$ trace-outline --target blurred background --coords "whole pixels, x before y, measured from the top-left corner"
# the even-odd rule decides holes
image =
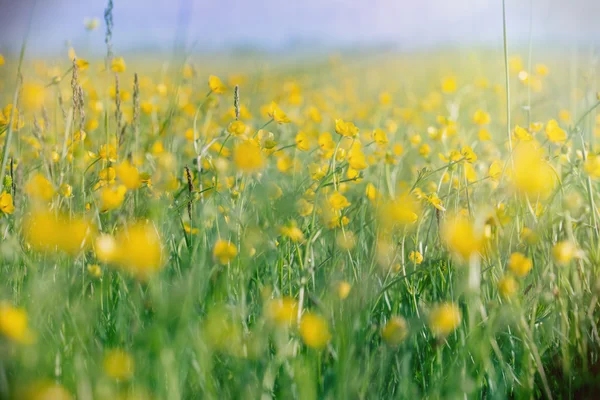
[[[113,44],[116,52],[145,51],[168,51],[177,45],[200,52],[252,50],[269,51],[309,51],[380,46],[403,50],[414,50],[453,46],[477,46],[502,47],[502,0],[286,0],[114,0],[114,21]],[[102,53],[105,29],[103,15],[107,0],[0,0],[0,52],[9,52],[18,49],[30,23],[29,48],[38,53],[55,54],[69,43],[78,49]],[[530,37],[536,48],[551,46],[593,46],[600,38],[600,0],[506,0],[510,44],[527,46]],[[90,26],[96,17],[98,24],[95,30],[85,30],[85,18]]]

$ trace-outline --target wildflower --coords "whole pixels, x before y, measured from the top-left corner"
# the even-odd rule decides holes
[[[340,299],[341,300],[345,300],[348,296],[351,290],[351,284],[346,281],[342,281],[337,283],[337,294]]]
[[[124,60],[123,57],[116,57],[112,59],[111,66],[111,70],[114,72],[120,73],[125,71],[126,69],[126,65]]]
[[[336,133],[342,136],[349,137],[354,137],[358,135],[359,131],[357,127],[351,122],[345,122],[344,120],[340,119],[336,119],[335,122],[335,129]]]
[[[498,282],[498,288],[499,292],[503,297],[507,298],[511,298],[515,294],[518,289],[518,283],[512,276],[508,275],[501,278]]]
[[[113,185],[104,187],[100,192],[100,208],[101,212],[106,212],[114,210],[120,207],[124,201],[127,188],[125,185]]]
[[[368,165],[366,163],[366,158],[363,152],[359,149],[355,149],[351,150],[348,156],[348,162],[350,166],[350,167],[356,170],[361,170],[366,169]]]
[[[475,113],[473,117],[473,122],[478,125],[486,125],[490,123],[491,119],[489,113],[486,112],[480,109],[478,109]]]
[[[99,21],[98,18],[94,18],[85,18],[84,21],[84,25],[86,29],[86,30],[91,31],[95,30],[99,25]]]
[[[29,327],[27,314],[25,310],[20,308],[16,308],[5,302],[0,302],[0,334],[17,343],[24,344],[32,344],[35,340],[35,336]]]
[[[299,329],[302,339],[306,345],[315,349],[324,349],[332,337],[331,336],[326,320],[322,316],[308,312],[302,316]]]
[[[308,135],[305,132],[301,131],[296,135],[295,140],[298,149],[303,151],[307,151],[310,150],[310,143]]]
[[[460,309],[454,303],[442,303],[434,307],[430,313],[429,318],[429,324],[431,331],[437,336],[443,337],[454,331],[460,324],[462,318]]]
[[[87,270],[90,275],[95,278],[99,278],[102,274],[102,271],[99,265],[97,264],[90,264],[87,266]]]
[[[35,211],[26,217],[23,223],[23,230],[26,241],[37,251],[53,252],[58,249],[71,255],[76,255],[90,246],[94,233],[94,229],[88,221],[80,217],[74,217],[68,218],[62,215],[58,216],[46,211]]]
[[[213,255],[221,264],[225,265],[231,262],[237,255],[237,248],[229,241],[227,241],[220,239],[216,241],[216,242],[213,248]]]
[[[440,211],[445,212],[446,210],[441,200],[436,193],[432,193],[431,195],[426,197],[427,202],[433,206],[435,208]]]
[[[225,92],[226,90],[226,86],[224,85],[219,77],[212,75],[210,75],[208,80],[208,84],[211,91],[217,94],[221,94]]]
[[[192,228],[189,223],[184,223],[183,226],[185,232],[192,235],[195,234],[199,233],[199,229],[197,228]]]
[[[409,260],[413,262],[417,265],[421,264],[423,262],[423,258],[422,254],[418,251],[411,251],[409,254]]]
[[[568,240],[565,240],[560,242],[556,243],[552,249],[552,253],[554,258],[557,263],[561,265],[565,265],[569,263],[577,254],[577,249],[574,243]]]
[[[0,66],[3,66],[5,63],[5,58],[1,53],[0,55]]]
[[[394,228],[401,227],[415,223],[418,219],[418,214],[420,211],[420,206],[412,195],[405,193],[400,195],[396,198],[385,202],[380,209],[380,218],[382,223],[389,228]]]
[[[234,150],[233,156],[233,160],[238,169],[247,173],[254,173],[260,171],[264,166],[265,162],[261,149],[249,141],[245,141],[237,145]]]
[[[502,169],[503,167],[500,161],[498,160],[494,160],[496,161],[493,161],[489,168],[488,173],[488,174],[492,180],[497,181],[498,181],[502,173]]]
[[[276,103],[272,102],[270,106],[269,107],[268,115],[276,122],[280,124],[284,124],[292,122],[291,121],[288,117],[285,112],[283,112]]]
[[[98,155],[102,160],[110,161],[111,162],[115,162],[117,157],[117,153],[116,148],[114,145],[108,144],[109,145],[105,144],[100,147],[100,149]]]
[[[517,141],[530,141],[533,139],[530,133],[525,129],[517,125],[516,125],[514,130],[513,133],[513,138]]]
[[[406,338],[408,334],[408,325],[405,319],[401,316],[392,316],[387,322],[383,328],[381,332],[383,338],[386,343],[392,347],[397,346],[403,342]]]
[[[588,155],[588,156],[584,164],[584,170],[591,178],[595,179],[599,179],[600,177],[600,155]]]
[[[60,185],[59,190],[60,193],[63,197],[68,198],[72,197],[73,193],[73,191],[72,186],[66,183],[64,183]]]
[[[451,252],[464,260],[469,260],[471,256],[480,252],[483,248],[484,243],[483,234],[477,231],[473,224],[464,217],[460,216],[456,216],[446,220],[442,227],[441,236],[443,241]]]
[[[512,273],[519,277],[523,277],[527,275],[533,266],[532,260],[527,257],[521,253],[515,251],[510,257],[508,263],[508,267]]]
[[[4,213],[5,214],[11,214],[14,212],[15,208],[13,203],[13,199],[11,194],[4,191],[0,194],[0,212]]]
[[[520,238],[528,244],[532,245],[538,242],[539,237],[536,233],[529,228],[525,227],[523,227],[520,233]]]
[[[519,193],[530,196],[534,198],[540,196],[544,197],[549,195],[554,186],[554,172],[551,166],[543,159],[541,150],[532,141],[531,144],[527,143],[520,144],[515,151],[514,158],[513,185]]]
[[[35,83],[24,83],[22,87],[22,97],[24,109],[33,111],[37,111],[43,106],[46,99],[46,95],[45,88],[43,85]]]
[[[296,202],[296,207],[300,216],[304,217],[308,216],[312,214],[314,209],[314,205],[305,199],[299,199],[297,203]]]
[[[375,201],[379,196],[379,194],[376,188],[372,183],[368,183],[366,187],[365,194],[367,198],[371,201]]]
[[[339,247],[345,250],[350,250],[355,247],[356,243],[356,238],[354,234],[350,231],[345,231],[347,232],[339,232],[336,238],[336,242]]]
[[[490,133],[487,129],[483,128],[481,128],[478,133],[478,137],[480,141],[485,142],[485,141],[489,141],[493,138],[492,137]]]
[[[467,162],[472,163],[473,163],[477,160],[477,156],[474,152],[470,146],[464,146],[461,150],[461,155],[465,158]]]
[[[343,210],[351,205],[352,204],[348,201],[346,197],[337,191],[336,191],[328,198],[328,202],[331,208],[335,211]]]
[[[124,350],[118,349],[111,349],[105,355],[103,363],[103,368],[106,375],[113,379],[120,381],[125,381],[130,379],[133,377],[135,370],[135,364],[132,356]]]
[[[453,77],[447,77],[443,79],[441,84],[441,88],[443,92],[449,94],[455,92],[457,88],[457,83],[455,78]]]
[[[135,190],[141,186],[141,181],[140,174],[137,168],[129,161],[124,161],[117,166],[115,172],[119,179],[127,189],[131,190]]]
[[[389,142],[386,132],[381,129],[378,128],[373,131],[373,139],[378,145],[382,146],[388,143]]]
[[[274,299],[269,301],[266,306],[266,316],[279,327],[288,327],[296,323],[298,312],[298,305],[296,301],[289,297],[282,297],[284,298]]]
[[[556,120],[550,120],[547,124],[545,130],[549,140],[553,143],[561,143],[566,141],[567,137],[566,133],[558,124]]]
[[[234,120],[236,121],[231,122],[226,130],[230,133],[236,136],[238,136],[243,135],[246,131],[246,126],[243,122],[239,120]]]
[[[28,181],[25,186],[25,191],[28,195],[34,199],[39,200],[50,201],[55,194],[55,190],[51,183],[40,173],[35,173]]]
[[[283,226],[280,230],[282,235],[288,238],[293,242],[296,243],[304,241],[304,235],[302,231],[297,226],[294,220],[287,226]]]

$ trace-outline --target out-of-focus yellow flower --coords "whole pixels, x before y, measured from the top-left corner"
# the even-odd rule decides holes
[[[15,208],[13,203],[13,199],[11,194],[4,191],[0,194],[0,212],[6,214],[11,214],[14,212]]]
[[[513,132],[513,138],[517,141],[531,141],[533,138],[529,131],[524,128],[523,128],[518,125],[516,125]]]
[[[116,57],[112,59],[111,66],[111,70],[114,72],[120,73],[125,71],[126,69],[126,65],[124,60],[123,57]]]
[[[97,264],[90,264],[87,266],[87,270],[90,275],[95,278],[99,278],[102,274],[102,270],[100,266]]]
[[[335,191],[332,195],[329,196],[328,201],[329,204],[331,208],[335,211],[343,210],[344,209],[350,206],[351,204],[344,195],[342,195],[339,191]]]
[[[373,139],[377,144],[381,146],[386,145],[389,141],[386,132],[381,129],[378,128],[373,131]]]
[[[600,155],[588,155],[588,156],[584,164],[584,170],[591,178],[595,179],[599,179],[600,177]]]
[[[213,255],[221,264],[225,265],[229,263],[236,257],[238,252],[236,247],[229,241],[224,240],[220,239],[216,241],[216,242],[213,248]]]
[[[345,250],[350,250],[354,248],[356,244],[356,238],[354,234],[350,231],[346,231],[342,232],[339,232],[336,238],[336,244],[341,248]]]
[[[225,92],[227,88],[226,87],[222,82],[220,78],[216,76],[212,75],[210,75],[208,81],[208,85],[211,91],[217,94],[221,94]]]
[[[308,346],[317,349],[322,349],[326,347],[331,338],[331,335],[326,320],[321,316],[307,311],[302,317],[299,329],[303,342]]]
[[[62,196],[66,198],[72,197],[73,193],[73,191],[72,186],[66,183],[64,183],[60,185],[59,191]]]
[[[497,181],[498,181],[502,173],[502,170],[503,166],[501,162],[502,161],[496,160],[491,163],[491,164],[489,168],[488,174],[492,180]]]
[[[381,332],[383,338],[386,343],[391,346],[397,346],[403,342],[406,338],[408,334],[408,325],[405,319],[401,316],[393,316],[388,320],[386,324],[383,328]]]
[[[124,161],[116,167],[116,174],[125,187],[130,190],[134,190],[140,187],[141,183],[140,174],[137,168],[128,161]]]
[[[24,344],[32,344],[35,340],[35,335],[31,330],[28,323],[28,317],[26,311],[23,309],[14,307],[6,302],[0,302],[0,334],[17,343]]]
[[[473,116],[473,122],[478,125],[486,125],[490,123],[491,119],[489,113],[486,112],[480,109],[478,109]]]
[[[533,267],[533,263],[531,259],[527,258],[526,256],[519,252],[514,252],[510,257],[508,261],[508,267],[513,274],[519,277],[523,277],[527,275]]]
[[[95,232],[93,226],[85,219],[78,217],[74,217],[68,218],[64,216],[56,216],[50,212],[42,211],[35,211],[26,217],[23,223],[23,228],[25,239],[34,249],[40,251],[53,252],[58,249],[72,255],[76,255],[90,246]]]
[[[265,162],[261,149],[256,145],[249,141],[245,141],[237,145],[234,150],[233,156],[233,160],[237,168],[243,172],[248,173],[256,173],[263,169]]]
[[[22,390],[18,390],[16,398],[26,400],[72,400],[73,398],[69,391],[60,384],[44,380],[32,383],[30,382]]]
[[[278,327],[288,327],[293,325],[296,323],[298,314],[298,305],[296,301],[289,297],[284,297],[282,298],[269,300],[266,305],[266,314],[270,321],[274,322]]]
[[[537,198],[538,196],[545,197],[550,194],[554,186],[555,180],[555,175],[553,169],[543,157],[542,151],[532,142],[525,142],[519,144],[515,150],[514,159],[513,184],[518,193],[530,196],[532,198]]]
[[[102,262],[114,265],[142,280],[146,280],[158,272],[164,265],[164,257],[159,234],[152,225],[140,222],[138,222],[118,232],[115,237],[106,234],[98,237],[95,241],[94,247],[97,259]]]
[[[117,153],[116,148],[114,145],[109,145],[103,144],[100,148],[98,155],[102,160],[106,160],[111,162],[115,162],[117,157]]]
[[[127,352],[121,349],[110,349],[105,355],[103,363],[103,368],[106,375],[113,379],[120,381],[125,381],[131,379],[135,372],[135,365],[133,357]]]
[[[268,114],[274,121],[280,124],[284,124],[292,122],[291,121],[284,111],[279,107],[276,103],[272,102],[269,107]]]
[[[476,162],[478,157],[477,156],[470,146],[464,146],[461,150],[461,155],[465,158],[467,162],[472,163]]]
[[[0,66],[3,66],[5,63],[5,58],[1,53],[0,55]]]
[[[515,294],[518,289],[518,283],[512,276],[508,275],[501,278],[498,282],[498,290],[501,295],[505,298],[511,298]]]
[[[351,290],[351,284],[346,281],[342,281],[337,283],[336,288],[337,286],[337,293],[338,297],[342,300],[345,300],[348,296]]]
[[[302,231],[297,226],[296,222],[292,221],[289,225],[281,227],[280,231],[282,235],[288,238],[293,242],[295,243],[304,241],[304,235]]]
[[[303,131],[299,131],[295,138],[295,141],[298,149],[303,151],[307,151],[310,150],[310,141],[308,135]]]
[[[243,121],[237,120],[230,123],[227,129],[229,133],[234,134],[232,135],[238,136],[243,135],[246,131],[246,126]]]
[[[341,119],[335,119],[335,129],[336,133],[342,136],[349,137],[355,137],[359,134],[359,129],[355,126],[353,122],[347,122]]]
[[[553,257],[557,263],[561,265],[565,265],[569,263],[577,254],[577,248],[574,243],[568,240],[564,240],[555,244],[552,250]]]
[[[50,181],[45,178],[41,173],[35,173],[28,181],[25,186],[25,192],[32,198],[36,200],[50,201],[55,194],[55,190]]]
[[[525,227],[523,227],[520,233],[520,238],[526,243],[530,245],[536,244],[539,239],[539,235],[529,228]]]
[[[123,185],[104,186],[100,191],[100,208],[101,212],[106,212],[114,210],[118,208],[123,204],[127,190],[127,186]]]
[[[457,90],[457,85],[456,78],[451,76],[444,78],[441,83],[441,91],[448,94],[453,93]]]
[[[45,89],[43,85],[34,83],[24,83],[22,89],[23,109],[30,111],[38,112],[44,104],[46,97]]]
[[[368,167],[364,153],[359,149],[352,149],[348,155],[348,162],[351,168],[358,171],[365,169]]]
[[[420,212],[420,206],[412,194],[404,193],[395,198],[387,201],[381,206],[379,216],[380,220],[385,227],[390,228],[400,228],[415,223],[418,219],[418,215]]]
[[[448,248],[454,255],[459,256],[463,261],[468,261],[472,255],[479,253],[483,250],[484,242],[483,232],[478,232],[472,223],[465,217],[458,215],[445,220],[441,230],[441,235],[442,239]]]
[[[454,303],[443,303],[435,306],[431,311],[429,317],[429,325],[432,332],[437,336],[443,337],[454,331],[460,324],[462,317],[460,309]]]
[[[545,130],[549,140],[553,143],[564,143],[567,139],[567,135],[565,131],[559,126],[557,120],[550,120],[547,124]]]
[[[409,254],[409,260],[413,262],[418,265],[422,263],[423,262],[423,258],[422,254],[418,251],[411,251]]]

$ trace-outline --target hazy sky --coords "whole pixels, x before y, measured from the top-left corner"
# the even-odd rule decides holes
[[[116,52],[143,46],[156,46],[167,49],[172,46],[178,33],[189,44],[197,41],[199,48],[220,48],[233,45],[248,44],[271,48],[284,48],[300,41],[330,45],[393,43],[405,48],[411,48],[450,43],[457,44],[482,43],[501,46],[502,34],[501,0],[213,0],[114,0],[114,44]],[[31,15],[30,45],[35,50],[57,51],[69,39],[78,47],[102,48],[104,33],[103,11],[106,6],[106,0],[0,0],[0,50],[19,45]],[[512,43],[526,43],[530,27],[536,43],[568,42],[575,40],[593,43],[600,39],[600,0],[506,0],[507,5],[509,36]],[[83,25],[83,17],[98,17],[101,22],[99,29],[91,33],[86,32]]]

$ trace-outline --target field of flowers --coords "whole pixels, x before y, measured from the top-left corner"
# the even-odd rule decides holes
[[[493,52],[413,54],[342,54],[299,60],[245,55],[205,57],[188,55],[167,62],[151,55],[114,54],[109,46],[107,57],[85,60],[74,48],[52,59],[0,55],[0,399],[376,398],[533,398],[592,397],[600,388],[598,201],[600,118],[596,118],[598,69],[593,57],[576,53],[539,55]]]

